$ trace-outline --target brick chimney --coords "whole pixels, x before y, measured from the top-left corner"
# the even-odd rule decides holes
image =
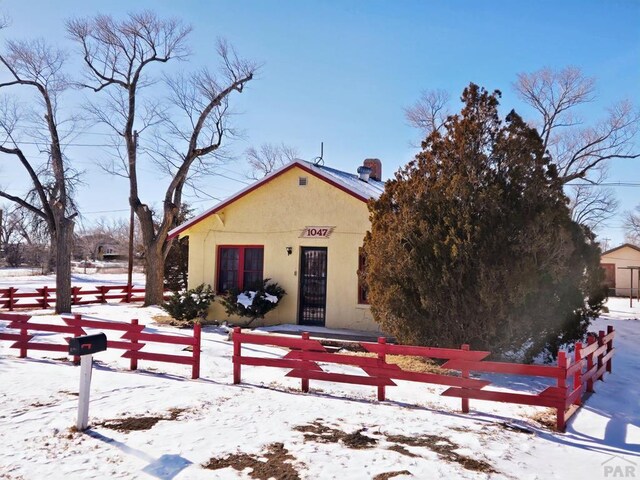
[[[380,181],[382,180],[382,164],[380,160],[376,158],[368,158],[364,160],[363,165],[367,167],[371,168],[370,179]]]

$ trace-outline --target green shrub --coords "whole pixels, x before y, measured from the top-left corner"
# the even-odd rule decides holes
[[[248,290],[241,292],[237,289],[231,289],[218,300],[223,305],[228,316],[232,315],[250,318],[248,325],[258,318],[263,318],[270,311],[277,307],[280,301],[286,293],[285,290],[276,283],[269,283],[270,279],[268,278],[263,280],[263,285],[255,291]]]
[[[187,323],[192,323],[195,318],[205,318],[207,314],[209,306],[214,297],[214,295],[209,285],[202,284],[193,289],[174,292],[172,297],[161,307],[166,311],[175,319]]]

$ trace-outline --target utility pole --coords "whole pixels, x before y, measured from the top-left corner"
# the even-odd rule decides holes
[[[127,284],[127,301],[129,302],[131,298],[132,282],[133,261],[134,249],[133,242],[134,244],[135,218],[133,205],[130,205],[130,218],[129,241],[128,261]],[[138,134],[137,129],[134,133],[134,146],[137,153],[138,146]]]

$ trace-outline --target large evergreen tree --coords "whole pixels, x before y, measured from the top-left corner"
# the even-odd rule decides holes
[[[469,342],[473,348],[487,348],[498,354],[516,350],[529,357],[545,348],[553,352],[559,344],[582,335],[604,298],[595,294],[600,290],[599,248],[585,228],[572,221],[557,171],[544,150],[540,136],[513,111],[501,122],[498,112],[500,92],[490,93],[472,84],[463,91],[463,111],[447,119],[444,129],[430,134],[422,144],[422,151],[390,181],[380,199],[370,204],[372,227],[365,240],[367,260],[366,278],[373,315],[383,328],[403,342],[453,347]]]

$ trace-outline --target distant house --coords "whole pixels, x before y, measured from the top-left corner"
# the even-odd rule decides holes
[[[640,282],[640,270],[636,269],[632,270],[626,267],[636,266],[640,268],[640,247],[627,243],[604,252],[601,256],[601,266],[605,270],[606,282],[609,288],[610,295],[621,296],[628,296],[631,294],[637,297],[638,291],[638,286]]]
[[[96,248],[95,256],[96,260],[103,261],[111,261],[125,259],[126,255],[123,253],[123,249],[120,245],[116,244],[99,244]]]
[[[267,277],[278,283],[288,292],[280,305],[266,316],[265,324],[288,323],[375,331],[379,330],[371,315],[365,289],[358,280],[358,272],[365,262],[361,252],[364,237],[370,226],[367,202],[372,198],[378,198],[385,188],[381,178],[381,162],[376,159],[367,159],[355,174],[300,160],[294,160],[214,207],[171,231],[169,237],[189,237],[189,284],[191,288],[203,283],[211,285],[219,294],[233,287],[248,291]],[[217,301],[210,309],[209,318],[223,320],[227,315]]]

